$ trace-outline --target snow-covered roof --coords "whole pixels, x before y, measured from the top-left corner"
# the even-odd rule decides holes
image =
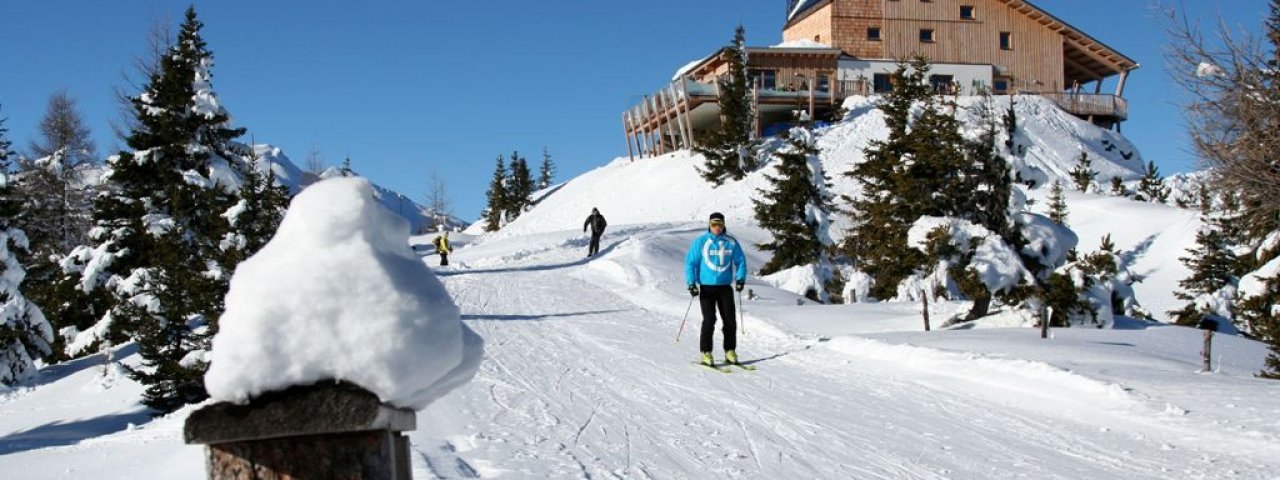
[[[806,39],[799,39],[788,41],[769,47],[776,49],[832,49],[833,47],[829,45]]]

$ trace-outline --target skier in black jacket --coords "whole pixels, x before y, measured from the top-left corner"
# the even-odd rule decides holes
[[[589,226],[591,230],[591,239],[587,256],[590,257],[598,253],[599,249],[599,241],[607,225],[605,218],[599,212],[597,208],[593,208],[591,213],[584,223],[584,233]]]

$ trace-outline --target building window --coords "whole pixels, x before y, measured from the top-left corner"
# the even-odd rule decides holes
[[[752,84],[753,85],[757,85],[764,90],[776,90],[776,71],[772,70],[751,70],[749,73],[749,78]]]
[[[876,73],[873,78],[873,93],[886,93],[891,92],[893,88],[890,74],[884,73]]]
[[[976,19],[975,7],[971,5],[961,5],[960,8],[960,17],[965,20],[972,20]]]
[[[920,42],[927,43],[934,43],[935,39],[933,29],[921,29],[919,34]]]
[[[878,27],[869,27],[867,30],[867,40],[872,41],[881,41],[881,29]]]
[[[942,94],[953,94],[955,89],[954,83],[954,77],[951,75],[931,75],[929,79],[931,85],[935,93]]]
[[[821,92],[828,93],[830,92],[830,79],[828,75],[824,74],[820,74],[818,77],[817,90]]]
[[[1009,84],[1008,80],[1004,79],[997,79],[993,81],[993,89],[994,93],[999,94],[1005,94],[1008,92]]]
[[[1000,32],[999,39],[1000,49],[1005,50],[1012,50],[1012,39],[1011,32]]]

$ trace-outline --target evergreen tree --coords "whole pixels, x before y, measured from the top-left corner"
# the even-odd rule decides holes
[[[1179,259],[1191,272],[1190,276],[1179,282],[1180,291],[1175,292],[1175,297],[1188,303],[1178,310],[1168,312],[1180,326],[1196,326],[1203,317],[1227,312],[1215,312],[1207,310],[1213,306],[1203,300],[1219,294],[1227,287],[1234,287],[1238,281],[1237,272],[1239,261],[1231,251],[1231,246],[1227,236],[1215,222],[1210,221],[1196,233],[1196,247],[1187,250],[1188,255]]]
[[[1051,189],[1049,199],[1049,218],[1059,225],[1067,226],[1068,208],[1065,200],[1065,196],[1060,182],[1055,181]]]
[[[756,219],[762,228],[772,233],[771,242],[758,245],[762,250],[773,252],[773,256],[760,270],[760,275],[767,275],[790,267],[818,263],[824,251],[821,228],[830,221],[827,217],[832,208],[830,195],[826,193],[827,179],[817,158],[818,151],[814,145],[811,132],[802,127],[791,130],[786,145],[773,154],[778,159],[777,176],[766,175],[770,188],[757,190],[761,198],[752,200]]]
[[[507,221],[513,221],[526,211],[532,204],[532,196],[535,184],[525,158],[520,156],[517,152],[512,152],[510,164],[509,177],[506,183]]]
[[[219,246],[229,257],[225,264],[233,266],[257,252],[273,237],[280,224],[287,209],[290,198],[288,187],[277,183],[269,163],[264,163],[255,150],[240,169],[243,184],[239,191],[239,202],[224,214],[232,229]]]
[[[351,159],[348,155],[344,160],[343,164],[341,168],[341,175],[344,177],[348,177],[357,176],[353,169]]]
[[[997,146],[997,138],[1002,122],[1007,129],[1010,121],[1016,125],[1016,115],[1012,113],[1012,107],[1003,118],[998,115],[990,94],[984,90],[981,101],[976,108],[976,116],[980,126],[977,138],[965,142],[965,155],[968,162],[967,168],[972,169],[968,179],[960,183],[962,188],[969,188],[968,197],[972,200],[971,205],[960,205],[962,215],[968,209],[974,222],[1001,236],[1012,244],[1017,245],[1021,240],[1010,218],[1010,204],[1012,193],[1011,167]]]
[[[0,367],[0,385],[13,386],[29,378],[36,370],[34,362],[52,353],[53,330],[38,307],[25,297],[21,288],[25,275],[23,261],[29,245],[26,235],[17,225],[17,220],[22,213],[23,203],[11,182],[12,177],[11,144],[6,137],[5,117],[0,117],[0,306]]]
[[[1138,200],[1162,203],[1167,202],[1169,194],[1169,188],[1164,185],[1164,181],[1153,161],[1149,161],[1144,175],[1139,184],[1138,189],[1139,194],[1134,198]]]
[[[1087,152],[1082,152],[1075,167],[1069,173],[1078,191],[1087,192],[1098,172],[1091,169],[1091,161]]]
[[[718,99],[721,121],[719,128],[701,137],[699,144],[694,150],[706,157],[706,164],[698,171],[705,180],[718,186],[728,179],[741,180],[749,172],[757,168],[753,140],[755,122],[747,71],[747,54],[745,42],[745,29],[740,25],[735,31],[733,43],[718,53],[726,58],[729,72],[718,80],[719,95]]]
[[[1198,185],[1197,194],[1197,203],[1201,216],[1208,217],[1214,211],[1214,203],[1212,194],[1210,192],[1206,183],[1202,182]]]
[[[132,99],[137,123],[126,142],[133,152],[122,152],[110,158],[104,186],[106,190],[95,202],[91,244],[76,248],[64,269],[82,274],[79,283],[85,287],[107,286],[113,302],[95,329],[103,337],[122,331],[138,342],[142,367],[126,367],[131,377],[146,386],[143,403],[163,413],[206,398],[202,377],[208,363],[203,359],[217,325],[234,257],[225,251],[227,235],[234,235],[227,214],[239,201],[231,185],[221,185],[209,177],[214,162],[230,162],[244,154],[244,146],[233,142],[245,129],[230,127],[229,115],[219,104],[211,86],[212,55],[201,36],[194,7],[188,8],[177,38],[140,94]]]
[[[543,160],[540,167],[540,171],[537,186],[539,190],[548,188],[552,184],[554,175],[556,169],[548,150],[544,147],[543,156]]]
[[[507,171],[504,157],[499,155],[496,160],[496,165],[489,188],[486,195],[487,205],[483,216],[486,222],[484,228],[485,232],[494,232],[500,229],[504,222],[504,214],[508,210],[507,189]]]
[[[878,107],[883,112],[889,133],[885,140],[872,141],[864,151],[865,160],[843,174],[854,179],[861,185],[862,196],[856,199],[844,198],[850,203],[854,218],[853,227],[843,242],[844,252],[855,261],[855,267],[873,278],[871,295],[877,298],[892,298],[899,282],[911,274],[926,261],[923,254],[907,245],[907,235],[911,225],[923,212],[916,211],[914,202],[904,201],[904,190],[914,188],[912,172],[907,169],[921,147],[918,135],[912,136],[912,109],[915,104],[929,102],[933,94],[925,79],[929,68],[926,59],[917,58],[910,64],[900,63],[892,76],[893,90],[881,99]]]
[[[1119,176],[1113,176],[1111,180],[1110,193],[1115,196],[1128,196],[1129,193],[1122,180]]]

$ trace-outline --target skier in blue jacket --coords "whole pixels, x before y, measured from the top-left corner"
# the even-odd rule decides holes
[[[699,297],[703,320],[700,339],[701,363],[709,366],[713,365],[712,349],[717,307],[723,324],[725,363],[739,364],[736,352],[736,323],[732,289],[740,292],[744,288],[747,268],[745,256],[737,239],[727,233],[723,214],[717,212],[710,215],[708,231],[694,240],[686,257],[685,274],[690,294],[695,297]]]

